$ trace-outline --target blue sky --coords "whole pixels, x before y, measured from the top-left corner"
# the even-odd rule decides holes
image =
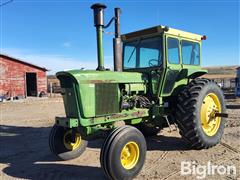
[[[0,38],[1,44],[1,53],[7,54],[53,70],[48,74],[52,74],[59,70],[86,67],[88,69],[93,69],[97,67],[96,48],[96,40],[95,29],[93,25],[93,14],[90,6],[97,1],[83,1],[79,0],[61,1],[34,0],[30,1],[26,0],[16,0],[4,6],[0,7],[1,19],[1,34]],[[203,42],[203,66],[240,65],[239,38],[239,1],[205,1],[180,1],[126,1],[98,1],[106,4],[107,8],[105,11],[105,24],[113,15],[113,7],[119,7],[122,9],[121,22],[121,32],[125,33],[157,25],[167,25],[171,27],[203,35],[207,35],[208,39]],[[112,67],[112,39],[113,35],[104,35],[104,54],[106,67]],[[113,26],[105,31],[108,32],[114,32]],[[8,1],[6,0],[1,0],[1,4]]]

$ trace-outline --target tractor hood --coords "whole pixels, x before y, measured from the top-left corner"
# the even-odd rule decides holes
[[[82,117],[79,119],[85,118],[89,118],[111,114],[120,112],[121,93],[119,88],[119,84],[125,84],[127,90],[131,89],[131,90],[136,92],[141,91],[146,91],[147,80],[142,73],[132,72],[99,71],[89,70],[72,70],[59,72],[56,75],[60,81],[65,108],[67,117]]]
[[[105,71],[85,70],[71,70],[69,71],[62,71],[57,73],[56,75],[57,77],[62,76],[67,76],[72,78],[79,84],[89,84],[108,83],[146,83],[147,79],[148,78],[144,77],[142,73],[134,72],[123,72],[109,71]]]

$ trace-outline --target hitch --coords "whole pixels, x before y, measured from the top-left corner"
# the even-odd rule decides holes
[[[220,113],[216,112],[215,115],[215,117],[221,117],[228,118],[228,114],[226,113]]]

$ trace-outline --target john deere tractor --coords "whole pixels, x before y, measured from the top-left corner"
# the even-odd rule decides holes
[[[60,81],[65,109],[66,117],[57,117],[49,137],[49,145],[52,152],[63,160],[67,160],[79,157],[85,150],[89,140],[100,132],[109,132],[101,148],[100,159],[101,165],[108,179],[132,179],[140,172],[145,160],[147,147],[145,137],[155,135],[168,124],[174,123],[178,126],[180,134],[193,149],[202,149],[209,148],[219,143],[223,132],[225,120],[227,116],[223,93],[216,83],[211,80],[200,77],[208,72],[201,68],[201,43],[207,37],[159,25],[154,27],[120,35],[120,8],[114,8],[115,14],[108,24],[104,25],[104,10],[106,6],[102,4],[95,4],[91,6],[94,12],[94,23],[97,35],[97,44],[98,66],[96,70],[74,70],[58,72],[56,76]],[[103,42],[102,38],[103,30],[109,26],[115,22],[115,36],[113,40],[114,62],[114,71],[104,68]]]

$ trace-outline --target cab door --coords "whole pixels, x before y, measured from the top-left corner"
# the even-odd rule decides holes
[[[182,68],[181,64],[180,47],[180,41],[178,37],[174,36],[166,35],[165,41],[166,47],[165,55],[166,61],[166,68],[165,77],[164,77],[160,95],[163,96],[167,96],[171,95],[172,92],[176,81],[179,74]]]

